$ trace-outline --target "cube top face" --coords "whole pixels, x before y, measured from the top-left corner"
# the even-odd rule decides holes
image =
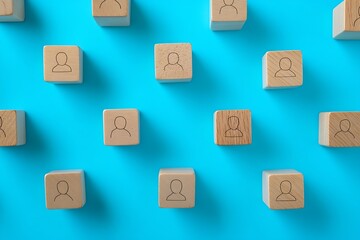
[[[162,81],[169,81],[167,82],[176,81],[190,81],[192,78],[192,48],[191,44],[187,43],[180,43],[178,44],[156,44],[154,49],[155,53],[155,71],[156,79]]]
[[[214,136],[215,144],[220,145],[243,145],[252,144],[251,114],[252,113],[248,110],[223,110],[219,111],[216,111],[214,115]]]
[[[159,173],[159,206],[162,208],[193,208],[195,205],[195,173],[193,169],[161,169]]]
[[[82,53],[81,49],[77,46],[44,46],[44,80],[48,82],[61,83],[82,83]]]
[[[13,146],[17,145],[17,116],[16,111],[10,110],[11,111],[5,110],[7,111],[0,111],[0,146]]]
[[[0,0],[0,16],[8,16],[13,15],[14,11],[14,6],[12,5],[14,5],[13,1],[15,0]]]
[[[211,21],[220,22],[234,22],[239,21],[243,22],[247,20],[247,0],[210,0],[211,12]]]
[[[104,110],[103,114],[104,128],[104,145],[114,146],[131,145],[136,145],[140,143],[139,117],[139,111],[136,109],[116,109],[110,110]]]
[[[81,208],[85,203],[85,193],[84,172],[81,170],[76,170],[72,171],[57,171],[51,172],[45,175],[46,208],[50,209],[68,209]]]
[[[131,0],[92,0],[92,12],[93,16],[98,17],[125,17],[129,15],[129,1]]]
[[[296,171],[292,170],[284,170],[280,171],[263,171],[263,184],[265,185],[263,191],[265,192],[264,196],[264,202],[272,209],[296,209],[304,207],[304,179],[302,174]]]
[[[360,31],[360,0],[345,0],[345,30],[348,31],[352,31],[356,32]]]
[[[271,88],[294,87],[303,85],[303,70],[302,51],[274,51],[266,53],[263,59],[263,85],[264,89]]]

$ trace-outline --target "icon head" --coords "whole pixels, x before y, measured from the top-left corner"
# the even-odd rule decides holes
[[[66,65],[68,58],[67,54],[64,52],[60,52],[58,53],[57,53],[56,57],[56,61],[58,65],[62,65],[60,66]]]
[[[3,123],[2,117],[0,117],[0,129],[2,127]]]
[[[233,5],[235,0],[223,0],[224,4],[227,6],[232,6]]]
[[[236,116],[230,116],[228,119],[228,125],[230,129],[234,130],[238,129],[240,122],[239,118]]]
[[[121,116],[117,116],[114,120],[114,125],[116,128],[117,129],[125,129],[127,124],[127,121],[125,117]]]
[[[59,193],[63,195],[67,194],[69,190],[69,186],[67,182],[63,180],[62,180],[58,182],[57,185],[57,189]]]
[[[280,59],[279,64],[280,69],[283,70],[287,71],[291,69],[292,65],[292,60],[291,62],[290,58],[284,57]]]
[[[292,189],[292,185],[290,181],[286,180],[284,182],[283,180],[280,184],[280,189],[282,194],[288,194],[290,193]]]
[[[174,65],[179,63],[180,58],[178,53],[174,52],[172,52],[168,54],[168,62],[170,65]]]
[[[172,180],[170,184],[170,188],[171,192],[177,194],[181,193],[183,186],[181,181],[177,179],[173,179],[175,180]]]
[[[343,132],[349,132],[349,131],[351,127],[351,122],[347,119],[343,119],[342,121],[341,119],[339,126],[340,126],[340,130]]]
[[[360,16],[360,7],[359,5],[358,12],[359,18]]]

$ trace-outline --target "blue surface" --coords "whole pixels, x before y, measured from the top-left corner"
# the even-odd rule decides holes
[[[26,0],[26,23],[0,23],[0,108],[25,110],[27,114],[27,145],[20,147],[0,149],[0,239],[161,239],[302,239],[359,239],[360,193],[360,148],[330,149],[318,145],[318,114],[322,111],[359,110],[360,106],[360,41],[337,41],[332,38],[332,11],[340,0],[300,1],[276,0],[249,0],[248,19],[243,30],[231,32],[212,32],[209,28],[209,0],[133,0],[132,23],[130,28],[100,28],[92,18],[90,0],[64,0],[58,1]],[[303,173],[305,178],[305,210],[272,211],[262,202],[261,187],[261,174],[264,169],[293,168]],[[45,208],[43,177],[50,170],[85,169],[86,177],[87,203],[83,209],[66,211],[50,211]],[[304,69],[304,87],[294,89],[263,91],[262,86],[262,57],[267,50],[298,49],[303,51]],[[51,44],[78,44],[84,51],[84,83],[80,85],[53,85],[43,81],[42,47]],[[160,84],[154,78],[153,44],[166,42],[192,42],[194,77],[192,83]],[[193,167],[196,172],[196,207],[192,209],[159,209],[157,202],[157,175],[161,167]],[[102,126],[102,111],[106,108],[138,108],[141,112],[141,145],[132,147],[107,147],[103,145]],[[249,146],[221,147],[213,144],[213,112],[220,109],[251,109],[253,120],[253,144]]]

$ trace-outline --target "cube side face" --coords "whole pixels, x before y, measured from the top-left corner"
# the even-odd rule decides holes
[[[19,145],[18,142],[18,127],[17,123],[18,123],[17,115],[17,111],[13,110],[7,110],[3,111],[0,111],[0,146],[14,146]]]
[[[329,121],[330,121],[329,117],[329,113],[324,112],[319,114],[319,144],[325,146],[329,146]]]
[[[159,207],[164,208],[193,208],[195,205],[195,173],[193,169],[168,169],[164,170],[160,170],[159,175],[158,195]]]
[[[360,112],[330,112],[329,115],[328,136],[329,134],[329,146],[334,147],[360,147]]]
[[[136,109],[107,109],[109,110],[104,110],[103,114],[104,132],[104,144],[110,146],[115,146],[136,145],[140,143],[140,136],[139,111]]]
[[[82,83],[82,50],[77,46],[44,46],[44,79],[46,82],[59,83]]]
[[[248,110],[223,110],[219,111],[216,111],[214,115],[214,136],[215,144],[220,145],[247,145],[252,143],[252,135],[251,116],[251,112]]]
[[[345,10],[344,8],[345,14],[344,12],[345,18],[345,31],[356,32],[360,32],[360,0],[345,0]]]
[[[333,38],[338,38],[344,33],[345,29],[345,2],[343,2],[334,8],[333,13]]]
[[[155,75],[156,79],[162,82],[172,82],[187,81],[191,81],[192,77],[192,48],[191,44],[187,43],[181,43],[177,44],[156,44],[154,48],[155,62]]]

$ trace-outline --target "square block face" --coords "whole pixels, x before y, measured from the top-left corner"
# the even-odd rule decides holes
[[[263,171],[263,199],[270,209],[293,209],[304,208],[304,179],[302,174],[294,170],[280,170],[276,171]]]
[[[24,0],[0,0],[0,22],[19,22],[24,21],[25,16],[24,9]]]
[[[48,82],[59,83],[82,83],[82,52],[80,48],[76,46],[44,46],[44,80]]]
[[[51,172],[45,175],[45,184],[46,204],[47,209],[72,209],[79,208],[83,207],[86,201],[85,187],[84,172],[80,170],[75,170],[73,171],[57,171]]]
[[[94,17],[125,17],[129,15],[129,0],[92,0],[92,12]]]
[[[360,112],[329,112],[325,113],[320,113],[319,128],[319,144],[332,147],[360,147]]]
[[[359,32],[360,30],[360,0],[345,0],[345,30],[348,31],[352,31]]]
[[[250,110],[223,110],[221,111],[216,111],[214,115],[214,134],[215,144],[220,145],[244,145],[251,144],[252,142],[251,114]]]
[[[211,21],[220,22],[243,22],[247,20],[247,1],[245,0],[210,0],[211,12]]]
[[[0,146],[13,146],[22,145],[26,143],[26,137],[25,116],[25,112],[23,111],[7,110],[1,110],[0,113]]]
[[[156,79],[160,81],[171,82],[186,81],[190,81],[192,78],[192,49],[191,44],[187,43],[182,43],[178,44],[155,44],[155,71]]]
[[[136,145],[140,143],[139,117],[139,111],[136,109],[116,109],[114,110],[104,110],[103,114],[104,130],[104,145],[114,146],[131,145]]]
[[[14,0],[0,0],[0,16],[9,16],[14,14]]]
[[[303,66],[302,55],[301,51],[275,51],[273,52],[267,52],[263,59],[263,86],[265,89],[270,88],[275,88],[292,87],[301,86],[303,83]]]
[[[193,208],[195,205],[195,174],[193,169],[161,169],[159,173],[159,206],[162,208]]]

